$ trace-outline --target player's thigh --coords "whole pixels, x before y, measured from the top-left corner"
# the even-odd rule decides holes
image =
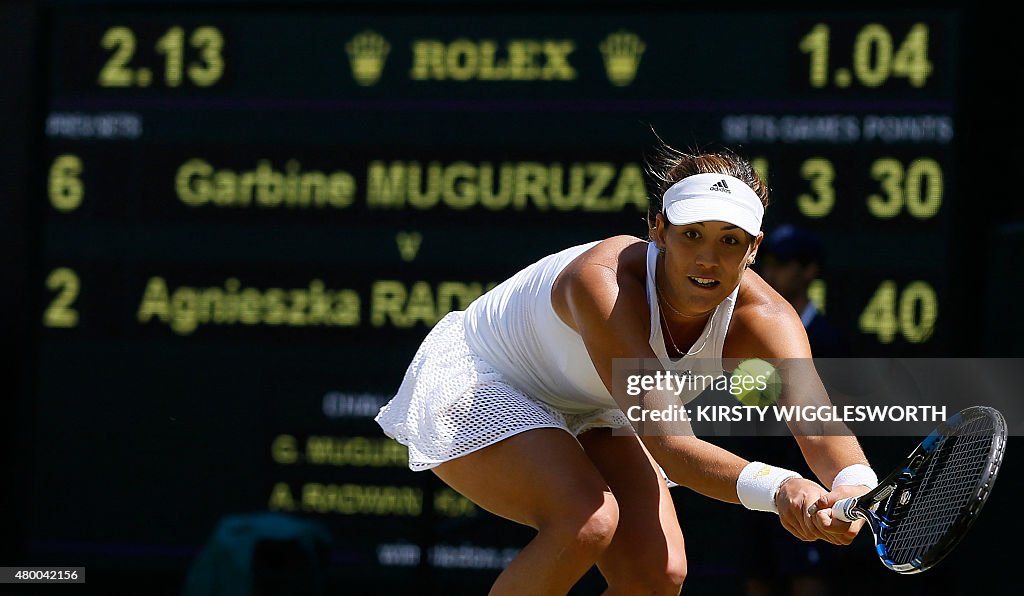
[[[574,437],[566,431],[556,428],[537,428],[517,434],[484,448],[439,465],[432,470],[447,484],[482,508],[504,518],[536,528],[550,522],[556,523],[573,519],[586,519],[594,513],[614,517],[615,501],[607,484]]]
[[[613,541],[599,562],[603,572],[634,572],[638,570],[648,573],[667,572],[674,575],[685,575],[686,568],[684,542],[673,501],[661,470],[636,436],[615,436],[607,429],[595,429],[580,435],[579,440],[611,489],[619,506],[619,521]]]

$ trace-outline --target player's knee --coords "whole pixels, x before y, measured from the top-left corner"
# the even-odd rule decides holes
[[[541,530],[556,534],[559,540],[565,542],[567,546],[589,553],[596,558],[610,545],[618,524],[619,512],[617,501],[611,493],[605,492],[602,499],[596,500],[589,506],[576,507],[562,514]]]
[[[680,593],[685,577],[685,570],[681,573],[666,570],[665,573],[632,578],[632,581],[621,581],[614,584],[609,582],[609,588],[606,594],[619,594],[626,595],[639,594],[664,595],[674,596]]]
[[[679,594],[687,574],[687,565],[685,557],[680,552],[679,556],[671,556],[667,562],[663,559],[656,561],[647,562],[640,560],[633,560],[632,564],[620,569],[614,576],[607,578],[609,586],[608,594],[620,594],[624,595],[639,594],[674,595]]]
[[[604,551],[611,542],[618,525],[619,517],[618,503],[611,493],[607,492],[603,494],[603,499],[596,508],[589,511],[585,507],[580,511],[579,516],[575,524],[578,528],[574,541],[582,548],[598,554]]]
[[[680,556],[678,560],[670,562],[669,567],[665,570],[664,579],[670,590],[676,590],[672,593],[678,594],[686,578],[687,572],[687,565],[685,556]]]

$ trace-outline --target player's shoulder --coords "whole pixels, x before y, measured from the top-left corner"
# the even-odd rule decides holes
[[[556,279],[552,292],[552,301],[556,311],[563,319],[567,319],[572,305],[593,307],[603,312],[610,310],[617,303],[645,300],[644,283],[646,272],[646,251],[647,241],[631,236],[616,236],[600,241],[579,255],[565,267]]]
[[[629,257],[640,246],[647,247],[648,241],[629,235],[617,235],[602,240],[598,242],[584,253],[594,259],[603,259],[609,262],[617,263]]]
[[[565,275],[578,281],[591,279],[595,277],[618,279],[622,277],[632,278],[637,271],[645,271],[647,241],[634,236],[620,235],[601,240],[582,253],[565,268]]]
[[[799,316],[788,301],[779,294],[754,271],[746,271],[744,275],[739,290],[726,344],[730,356],[753,357],[773,357],[802,356],[808,352],[806,334]]]
[[[734,313],[734,319],[740,317],[753,320],[768,319],[784,319],[792,317],[799,321],[799,317],[789,302],[783,297],[755,271],[749,270],[743,274],[738,293]]]

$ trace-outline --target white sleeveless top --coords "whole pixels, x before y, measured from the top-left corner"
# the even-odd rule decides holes
[[[555,279],[571,261],[598,243],[593,242],[570,248],[543,258],[522,270],[474,301],[466,310],[465,323],[466,341],[473,351],[497,369],[526,394],[566,412],[578,412],[619,407],[601,380],[580,335],[560,319],[552,306],[551,293]],[[722,373],[722,350],[735,305],[739,286],[718,306],[699,337],[683,358],[672,362],[666,352],[655,285],[655,275],[658,252],[655,244],[651,241],[648,245],[646,294],[650,312],[650,345],[665,369],[717,375]],[[700,391],[684,392],[679,396],[684,404],[696,397]]]

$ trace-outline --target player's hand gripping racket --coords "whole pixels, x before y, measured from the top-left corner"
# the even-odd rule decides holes
[[[999,470],[1006,444],[1007,431],[1004,417],[994,408],[977,406],[965,409],[943,422],[918,445],[900,466],[881,481],[877,487],[862,496],[843,499],[834,504],[833,513],[836,518],[850,522],[858,518],[866,519],[873,534],[877,553],[883,564],[894,571],[905,574],[922,572],[935,565],[954,548],[978,516],[989,495]]]

